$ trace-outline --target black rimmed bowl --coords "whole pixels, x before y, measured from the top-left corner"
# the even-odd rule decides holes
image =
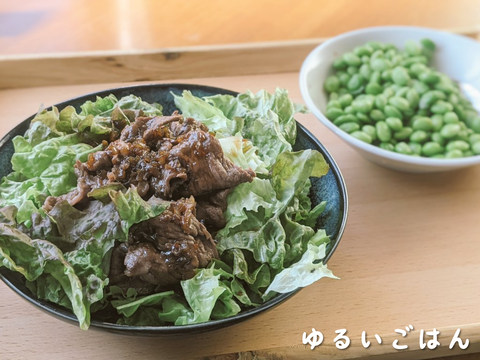
[[[323,200],[327,201],[327,207],[317,221],[317,228],[324,228],[332,240],[327,249],[327,254],[324,262],[328,261],[337,247],[345,229],[348,209],[347,191],[343,177],[333,158],[321,143],[305,128],[297,122],[298,135],[294,150],[312,149],[320,152],[325,158],[330,167],[328,174],[320,178],[312,178],[311,199],[314,206]],[[197,333],[221,328],[241,322],[270,309],[271,309],[295,295],[299,290],[284,294],[281,294],[258,307],[247,310],[229,318],[191,325],[173,326],[132,326],[109,323],[97,320],[92,315],[91,328],[95,329],[130,335],[178,335],[190,333]],[[190,90],[196,97],[209,96],[217,94],[224,94],[237,95],[236,92],[219,88],[199,85],[179,84],[159,84],[157,85],[144,85],[111,89],[82,96],[54,105],[60,110],[69,105],[73,105],[80,111],[80,105],[89,100],[95,100],[96,96],[103,97],[113,93],[117,98],[133,94],[150,103],[156,102],[163,105],[165,114],[172,113],[175,109],[172,93],[181,94],[183,90]],[[23,277],[19,274],[2,267],[0,271],[0,278],[14,291],[24,299],[45,312],[62,320],[78,326],[78,321],[71,311],[58,305],[36,298],[25,285]],[[12,140],[15,136],[24,134],[28,128],[31,121],[35,115],[32,115],[17,126],[0,141],[0,179],[12,171],[10,160],[14,152]]]

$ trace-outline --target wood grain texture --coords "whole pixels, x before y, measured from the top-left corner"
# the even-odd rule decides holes
[[[153,81],[181,78],[250,75],[299,71],[302,63],[310,52],[325,39],[306,39],[308,40],[286,41],[263,43],[172,48],[155,51],[119,51],[38,55],[11,56],[0,56],[0,89],[75,84],[88,84],[112,82]],[[445,29],[449,31],[475,38],[479,37],[480,27]]]
[[[147,50],[176,47],[306,39],[328,37],[362,27],[385,25],[411,25],[437,28],[470,27],[479,25],[480,2],[473,0],[397,0],[393,1],[377,0],[267,0],[261,1],[251,0],[235,1],[213,0],[208,1],[188,0],[179,1],[175,0],[24,0],[20,1],[1,1],[0,6],[0,54],[27,54],[115,50]]]
[[[346,233],[328,265],[341,280],[326,279],[306,288],[284,304],[247,322],[222,330],[199,335],[176,338],[138,338],[81,330],[50,317],[23,301],[2,283],[0,287],[0,341],[2,346],[1,359],[65,359],[105,358],[180,359],[194,358],[213,359],[424,359],[480,351],[480,318],[478,277],[480,273],[480,224],[478,210],[480,199],[480,166],[449,173],[431,174],[407,174],[386,169],[365,161],[310,114],[299,116],[298,120],[316,135],[332,154],[343,173],[349,192],[350,213]],[[113,87],[119,84],[98,84],[0,91],[0,134],[4,133],[26,117],[36,112],[41,104],[46,106],[86,93]],[[297,73],[280,74],[184,80],[180,81],[223,87],[238,91],[267,89],[272,92],[277,86],[288,88],[294,101],[301,102]],[[419,349],[418,336],[420,329],[430,330],[434,327],[441,331],[441,348],[432,351]],[[310,332],[313,326],[325,335],[324,343],[313,351],[301,343],[303,332]],[[400,344],[409,344],[409,353],[393,350],[394,330],[410,324],[415,327],[415,331],[400,339]],[[462,338],[470,338],[470,347],[464,351],[447,347],[457,326],[462,329]],[[342,352],[334,347],[335,330],[346,328],[353,344]],[[360,337],[365,329],[372,344],[369,349],[362,348]],[[372,336],[376,333],[382,336],[384,345],[378,345]]]

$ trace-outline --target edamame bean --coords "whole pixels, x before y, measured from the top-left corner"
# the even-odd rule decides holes
[[[415,108],[418,106],[419,102],[419,96],[418,92],[414,89],[412,88],[407,91],[405,97],[409,103],[411,107],[411,108]]]
[[[351,114],[346,114],[348,115],[344,115],[340,116],[332,122],[336,125],[339,126],[345,123],[352,122],[359,122],[359,121],[355,116]]]
[[[353,98],[351,94],[345,94],[341,96],[340,96],[338,100],[341,106],[344,107],[349,106],[352,102]]]
[[[469,137],[469,141],[473,148],[473,144],[478,143],[476,142],[480,142],[480,134],[471,134]]]
[[[337,58],[333,63],[333,67],[338,70],[344,69],[348,66],[347,65],[343,58]]]
[[[409,127],[402,127],[404,128],[394,134],[394,139],[401,140],[405,140],[409,138],[412,134],[413,133],[413,129]]]
[[[433,156],[432,157],[432,158],[443,159],[445,159],[446,158],[444,154],[438,154]]]
[[[367,113],[371,111],[373,107],[373,102],[369,101],[367,100],[369,99],[360,99],[356,98],[358,99],[353,100],[352,105],[353,109],[357,112]]]
[[[464,151],[463,154],[464,157],[468,157],[473,156],[475,155],[473,151],[471,150],[466,150],[468,151]]]
[[[370,118],[377,122],[378,121],[382,121],[386,118],[382,111],[381,111],[377,109],[373,109],[370,113]]]
[[[365,125],[362,127],[362,131],[369,135],[372,139],[374,142],[376,139],[376,130],[374,126],[370,125]]]
[[[422,145],[417,143],[411,142],[407,144],[410,148],[413,154],[420,155],[421,155],[422,151]]]
[[[389,64],[386,59],[375,57],[375,59],[372,55],[372,57],[370,60],[370,66],[372,70],[377,71],[383,71],[389,69]]]
[[[460,122],[458,116],[454,112],[450,111],[444,114],[443,119],[445,123],[458,123]]]
[[[472,150],[474,154],[479,155],[480,155],[480,142],[477,142],[472,145]]]
[[[362,75],[365,79],[369,79],[371,74],[371,70],[368,64],[364,64],[360,66],[359,71],[360,75]]]
[[[415,119],[412,124],[412,128],[415,130],[431,131],[435,128],[431,119],[427,117],[419,117]]]
[[[329,107],[331,108],[327,108],[326,115],[328,119],[332,121],[343,115],[345,115],[344,114],[343,110],[335,107]]]
[[[449,151],[445,154],[445,158],[459,158],[463,157],[463,155],[462,151],[455,149],[456,150]]]
[[[423,38],[425,39],[421,39],[420,42],[422,45],[424,47],[430,50],[431,51],[435,51],[436,45],[435,47],[435,43],[431,40],[427,38]]]
[[[386,142],[383,142],[379,144],[379,148],[380,147],[383,149],[390,151],[394,151],[394,145],[390,143]]]
[[[431,107],[438,99],[438,95],[436,92],[432,91],[427,91],[421,96],[419,104],[420,109],[426,109]]]
[[[346,70],[346,71],[349,75],[353,75],[359,72],[359,69],[357,67],[353,66],[348,66]]]
[[[334,75],[332,75],[328,77],[327,78],[324,85],[326,91],[331,93],[337,91],[340,87],[340,81],[338,77]]]
[[[405,52],[410,55],[413,56],[417,56],[422,54],[422,49],[419,44],[415,41],[411,40],[407,40],[404,45],[405,47]]]
[[[395,96],[405,98],[407,93],[410,89],[408,86],[403,86],[405,87],[401,87],[400,89],[396,91]]]
[[[445,144],[446,140],[442,137],[440,133],[436,132],[433,132],[431,135],[431,139],[432,141],[437,143],[442,146]]]
[[[403,112],[407,111],[410,107],[410,106],[409,102],[405,99],[401,97],[394,96],[390,98],[389,97],[388,103],[393,106],[399,110]]]
[[[348,82],[347,86],[348,90],[353,91],[358,89],[362,86],[363,82],[363,78],[358,74],[354,74],[350,79]]]
[[[425,156],[429,157],[442,153],[444,150],[442,146],[437,142],[432,142],[434,141],[430,142],[426,142],[422,147],[422,154]]]
[[[445,101],[439,100],[434,104],[432,105],[430,109],[431,111],[432,112],[436,114],[445,114],[445,113],[453,110],[453,106]]]
[[[462,140],[454,140],[456,141],[451,141],[447,144],[446,149],[447,151],[458,150],[462,151],[462,152],[470,149],[470,145],[466,142]]]
[[[383,94],[380,94],[376,96],[375,101],[375,107],[378,109],[383,110],[384,108],[387,104],[388,100],[387,96]]]
[[[383,90],[383,94],[386,98],[388,102],[388,98],[389,98],[395,95],[395,90],[393,88],[389,87],[385,87],[384,92]],[[386,86],[385,83],[384,86]]]
[[[333,107],[341,109],[342,107],[339,101],[337,100],[330,100],[327,104],[327,108],[331,108]]]
[[[431,116],[431,119],[433,127],[433,131],[437,131],[436,132],[440,131],[444,124],[443,116],[438,114]]]
[[[358,112],[354,115],[360,120],[361,123],[368,124],[371,122],[369,117],[365,114],[360,112]]]
[[[372,143],[372,139],[369,135],[362,131],[355,131],[350,134],[350,135],[360,140],[370,144]]]
[[[375,126],[377,134],[378,139],[382,142],[389,142],[392,136],[391,130],[388,126],[386,122],[382,121],[378,121]]]
[[[395,152],[402,153],[400,154],[410,155],[413,153],[411,149],[407,143],[403,142],[400,142],[395,145]]]
[[[428,86],[422,82],[415,80],[416,81],[412,81],[413,88],[416,90],[419,95],[420,96],[421,96],[426,93],[430,90]]]
[[[345,123],[339,126],[340,129],[348,133],[351,133],[360,129],[360,127],[358,123],[354,122],[347,122],[349,123]]]
[[[402,120],[403,118],[403,114],[395,107],[391,105],[386,105],[384,108],[384,112],[387,117],[396,117]]]
[[[408,84],[410,80],[410,77],[407,71],[404,67],[398,66],[392,70],[391,74],[391,78],[394,83],[400,86],[404,86]]]
[[[421,130],[417,130],[413,132],[410,137],[410,141],[418,143],[422,143],[428,140],[428,135],[425,131]]]
[[[348,106],[344,108],[345,115],[346,114],[355,114],[355,111],[352,106]]]
[[[337,73],[338,78],[341,84],[341,85],[346,86],[350,80],[351,76],[347,73],[345,72],[341,72],[343,73]]]
[[[388,117],[385,121],[388,126],[389,126],[391,130],[395,131],[399,131],[403,128],[403,124],[401,120],[399,118],[393,117]]]
[[[418,75],[418,79],[423,82],[429,84],[434,84],[438,83],[440,79],[439,75],[432,71],[428,71],[426,72],[421,73]]]
[[[370,82],[366,87],[365,89],[367,94],[378,95],[376,94],[381,94],[383,90],[382,86],[377,83],[373,82]]]
[[[450,139],[456,136],[461,130],[461,128],[459,124],[445,124],[440,131],[441,136],[446,139]]]
[[[360,57],[365,55],[370,56],[373,52],[374,50],[369,46],[356,46],[353,51],[356,55]]]
[[[355,54],[351,52],[348,52],[343,55],[343,59],[347,65],[351,66],[355,66],[357,67],[361,65],[361,59]]]

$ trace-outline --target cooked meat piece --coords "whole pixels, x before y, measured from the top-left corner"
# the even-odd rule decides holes
[[[170,207],[160,215],[156,217],[135,225],[130,229],[128,250],[124,256],[124,269],[123,273],[128,279],[136,278],[164,289],[170,288],[183,280],[193,277],[196,269],[206,267],[213,258],[219,258],[214,241],[207,229],[195,218],[196,206],[194,197],[188,199],[181,199],[171,203]],[[111,279],[113,284],[127,280],[118,276],[118,269],[122,267],[112,258],[111,271],[115,276]],[[116,248],[117,254],[125,250]]]
[[[244,182],[251,181],[255,175],[254,171],[241,169],[224,156],[220,143],[208,130],[206,126],[190,118],[184,120],[181,115],[175,114],[171,116],[156,117],[152,118],[144,117],[139,118],[130,125],[125,127],[119,139],[109,144],[105,150],[90,155],[87,163],[76,163],[76,174],[91,190],[113,182],[119,182],[128,187],[132,185],[137,187],[140,195],[145,198],[153,195],[167,199],[204,194],[233,187]]]
[[[224,227],[226,223],[225,219],[224,214],[227,208],[227,197],[232,189],[228,189],[197,197],[197,218],[205,225],[210,229],[218,230]]]
[[[88,197],[87,195],[91,188],[86,184],[84,178],[79,178],[77,182],[77,186],[78,187],[66,194],[56,197],[51,196],[47,197],[44,203],[43,208],[48,213],[55,205],[57,203],[62,200],[67,200],[69,204],[73,206],[81,202]]]
[[[228,159],[224,157],[223,151],[219,142],[214,136],[201,130],[193,130],[180,137],[179,144],[172,148],[169,155],[169,159],[178,160],[181,166],[184,167],[189,175],[189,181],[182,187],[180,187],[175,195],[179,196],[200,195],[237,186],[241,183],[252,181],[256,174],[251,170],[244,170],[234,164]]]

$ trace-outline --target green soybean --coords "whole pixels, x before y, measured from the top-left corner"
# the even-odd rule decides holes
[[[399,118],[393,117],[388,117],[385,121],[388,126],[389,126],[391,130],[395,131],[399,131],[403,128],[403,124],[401,120]]]
[[[436,45],[435,47],[435,43],[431,40],[427,38],[423,38],[425,39],[421,39],[420,42],[422,45],[424,47],[430,50],[431,51],[435,51]]]
[[[403,112],[407,111],[410,107],[410,105],[408,101],[404,98],[396,96],[394,96],[388,99],[389,104],[393,106],[399,110]]]
[[[403,114],[394,106],[390,105],[386,105],[384,108],[384,113],[385,113],[387,117],[395,117],[401,119],[403,119]]]
[[[445,114],[445,113],[453,110],[453,106],[445,101],[440,100],[431,106],[430,111],[436,114]]]
[[[398,66],[392,70],[391,74],[391,78],[394,83],[401,86],[404,86],[408,84],[410,80],[410,77],[407,70],[404,67]]]
[[[451,111],[445,113],[443,118],[445,123],[450,123],[448,124],[454,123],[458,123],[460,122],[458,117],[456,113]]]
[[[341,58],[337,58],[333,63],[333,67],[338,70],[345,69],[347,67],[347,63],[344,61],[343,57]]]
[[[442,146],[445,144],[446,140],[442,137],[440,133],[436,132],[433,132],[431,135],[431,139],[432,141],[437,143]]]
[[[350,134],[350,135],[360,140],[370,144],[372,143],[372,139],[369,135],[362,131],[355,131]]]
[[[405,50],[409,55],[414,56],[421,55],[422,53],[422,49],[421,47],[416,41],[412,40],[406,40],[404,44]]]
[[[337,100],[330,100],[327,104],[327,108],[329,108],[333,107],[341,109],[342,107],[339,101]]]
[[[338,100],[341,106],[344,107],[349,106],[352,102],[353,98],[351,94],[344,94],[338,98]]]
[[[446,139],[450,139],[456,136],[461,130],[461,128],[459,124],[445,124],[440,131],[441,136]]]
[[[461,140],[454,140],[456,141],[451,141],[447,144],[446,149],[447,151],[458,150],[462,151],[462,152],[470,149],[470,145],[465,141]]]
[[[383,142],[387,142],[391,140],[392,134],[391,129],[388,127],[387,123],[383,121],[378,121],[375,126],[377,134],[378,139]]]
[[[386,150],[390,151],[394,151],[394,145],[391,143],[385,142],[383,142],[379,144],[379,147]]]
[[[324,84],[324,86],[326,91],[331,93],[337,91],[340,87],[341,84],[339,79],[337,76],[333,75],[332,75],[328,77],[327,78]]]
[[[342,109],[334,107],[329,107],[331,108],[327,108],[326,115],[328,119],[332,121],[343,115],[344,115],[344,113]]]
[[[383,110],[386,105],[387,105],[388,99],[386,95],[382,94],[378,95],[377,95],[375,99],[375,107],[378,109]]]
[[[477,142],[472,145],[472,150],[474,154],[479,155],[480,155],[480,142]]]
[[[383,90],[383,87],[377,83],[373,82],[371,82],[366,85],[365,90],[367,94],[378,95],[376,94],[381,94]]]
[[[431,119],[427,117],[419,117],[415,119],[412,124],[412,128],[415,130],[431,131],[435,128]]]
[[[346,114],[355,114],[355,111],[352,106],[348,106],[344,108],[345,115]]]
[[[360,125],[358,123],[354,122],[348,122],[339,126],[340,129],[348,133],[351,133],[360,129]]]
[[[471,134],[469,137],[469,141],[471,145],[476,144],[474,143],[480,142],[480,134]]]
[[[355,115],[360,121],[361,122],[365,124],[369,124],[371,121],[369,117],[365,114],[360,112],[357,112]]]
[[[386,59],[384,59],[376,57],[374,59],[373,56],[370,60],[370,68],[375,71],[384,71],[390,68],[389,64]]]
[[[422,145],[418,143],[411,142],[407,144],[410,148],[413,154],[420,155],[422,154]]]
[[[347,86],[348,90],[352,91],[358,89],[362,86],[363,82],[363,78],[358,74],[353,74],[349,81],[348,82]]]
[[[445,153],[445,158],[459,158],[463,157],[463,152],[461,150],[455,149],[456,150],[452,150]]]
[[[434,91],[427,91],[422,95],[420,99],[419,104],[420,109],[426,109],[431,107],[438,99],[438,94]]]
[[[365,125],[362,127],[362,131],[369,135],[371,137],[373,141],[375,141],[377,137],[376,134],[376,130],[374,126],[370,125]]]
[[[334,124],[338,126],[339,126],[345,123],[352,122],[358,122],[359,120],[352,114],[348,114],[340,116],[332,122],[334,123]]]
[[[404,128],[397,132],[396,131],[393,137],[397,140],[404,140],[409,139],[413,132],[413,129],[409,127],[402,127]]]
[[[360,101],[357,97],[357,99],[353,100],[352,105],[353,109],[358,112],[367,113],[371,111],[373,107],[373,102],[372,102],[367,99],[360,99]]]
[[[429,137],[427,133],[428,132],[426,132],[422,130],[415,130],[410,136],[410,141],[420,143],[424,142],[429,139],[427,138]]]
[[[376,122],[385,120],[386,118],[383,112],[377,109],[373,109],[370,113],[369,115],[371,119],[372,119]]]
[[[422,147],[422,154],[425,156],[430,157],[438,154],[443,153],[444,149],[440,143],[431,141],[433,142],[426,142]]]
[[[348,52],[343,55],[343,59],[347,65],[352,66],[360,66],[361,64],[361,60],[358,55],[355,54],[351,52]]]
[[[423,82],[429,84],[436,84],[440,79],[439,75],[434,72],[430,71],[421,73],[418,75],[418,79]]]
[[[396,152],[407,155],[411,155],[413,153],[412,150],[408,144],[404,142],[400,142],[396,144],[394,148]]]
[[[416,108],[418,106],[420,97],[419,96],[418,92],[414,89],[412,88],[407,91],[405,95],[406,100],[407,100],[412,108]]]
[[[431,119],[433,126],[433,131],[440,131],[444,124],[444,120],[442,115],[436,114],[431,117]]]

